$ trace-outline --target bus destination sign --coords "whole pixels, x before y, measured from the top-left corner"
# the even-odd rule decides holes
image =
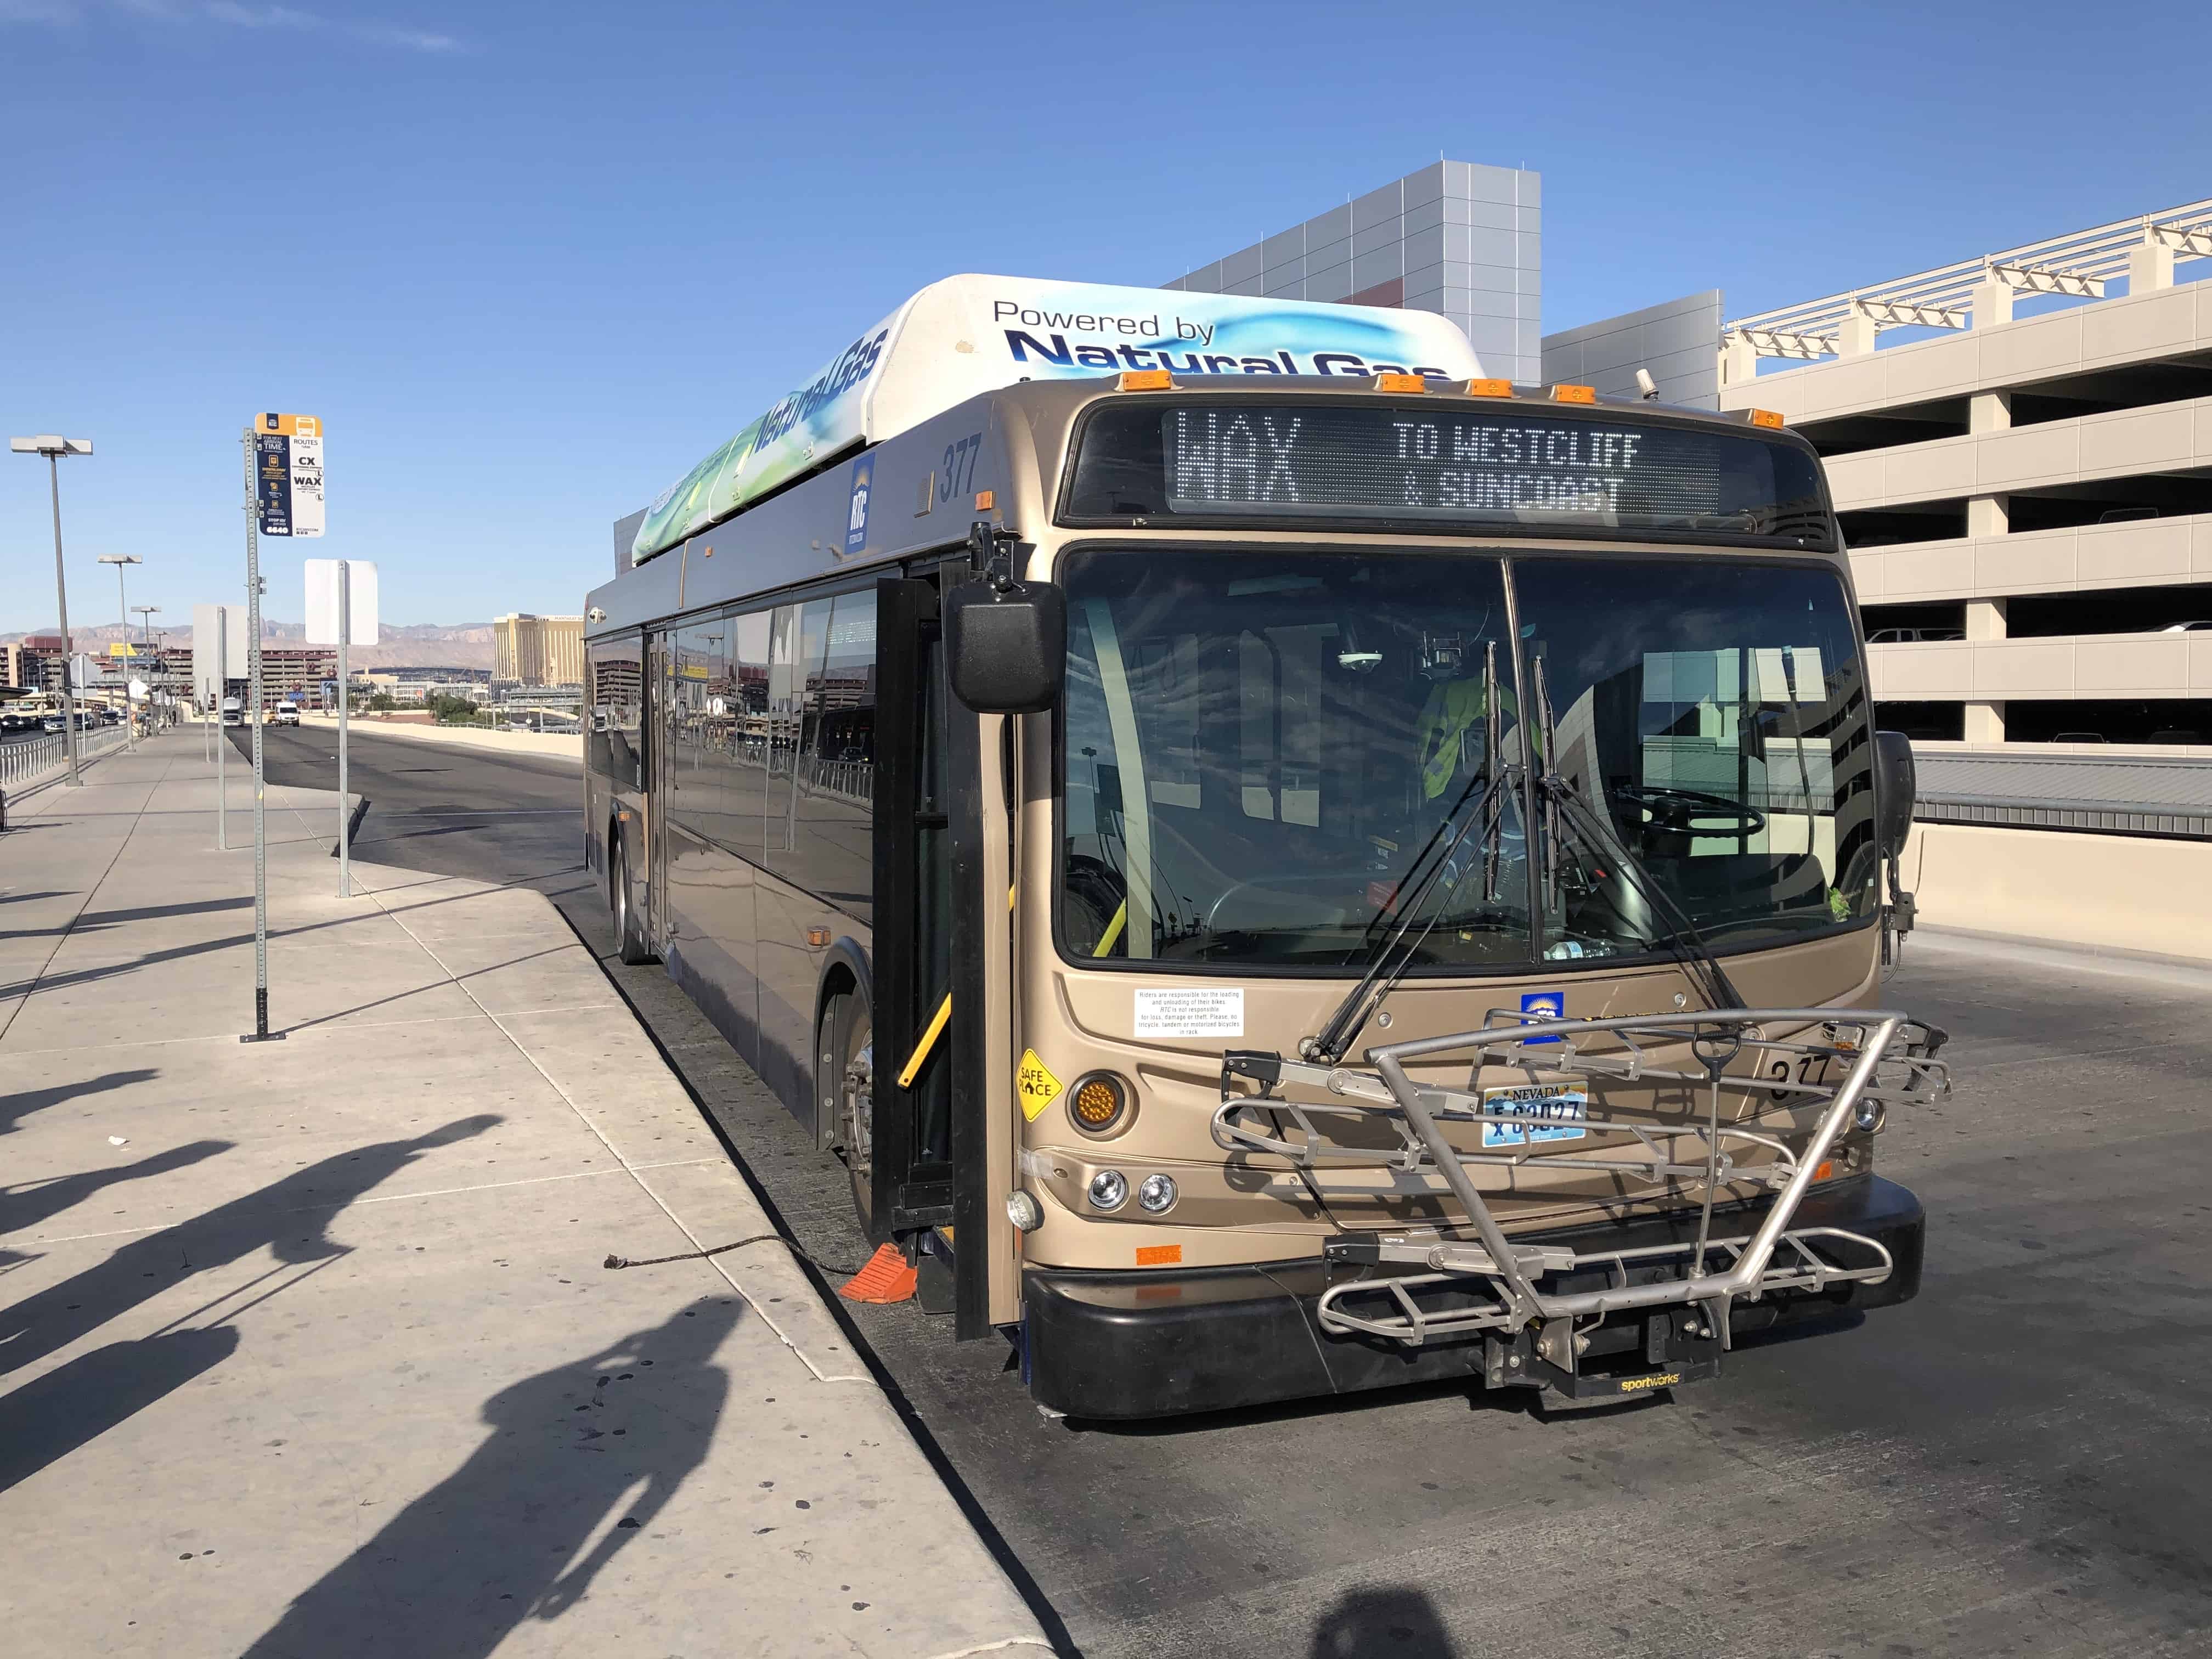
[[[1163,416],[1168,507],[1176,513],[1218,513],[1246,507],[1380,517],[1436,514],[1617,523],[1711,515],[1720,509],[1720,457],[1712,435],[1671,428],[1523,416],[1504,412],[1428,412],[1383,407],[1216,407],[1172,408]]]

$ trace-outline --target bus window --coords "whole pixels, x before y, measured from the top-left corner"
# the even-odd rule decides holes
[[[1144,553],[1086,552],[1068,560],[1069,673],[1065,707],[1062,939],[1071,955],[1095,959],[1322,966],[1358,963],[1394,921],[1398,888],[1424,855],[1442,850],[1473,812],[1487,778],[1491,690],[1506,764],[1519,755],[1502,565],[1494,556],[1219,552],[1179,550],[1172,561]],[[1431,964],[1517,963],[1528,959],[1527,888],[1517,799],[1500,797],[1497,820],[1461,843],[1416,962]],[[1497,878],[1465,879],[1487,846]]]
[[[767,798],[768,714],[768,664],[773,612],[760,611],[726,617],[730,668],[728,750],[725,756],[722,809],[728,831],[727,847],[755,862],[761,860]]]
[[[585,722],[586,767],[623,789],[644,788],[641,736],[642,715],[642,678],[640,640],[633,635],[626,638],[594,641],[588,651],[588,716]]]
[[[769,667],[768,701],[768,791],[764,861],[769,868],[796,883],[803,881],[797,849],[798,793],[794,785],[801,757],[811,750],[818,724],[823,657],[832,601],[825,599],[778,608],[775,615]]]
[[[668,655],[669,698],[665,729],[670,746],[666,771],[668,820],[718,845],[731,840],[723,784],[726,769],[720,752],[726,741],[729,723],[726,714],[731,684],[727,651],[729,630],[727,619],[717,617],[688,623],[671,635]]]
[[[831,602],[823,666],[813,696],[811,737],[794,777],[793,837],[788,872],[794,882],[864,921],[871,920],[873,869],[872,799],[876,595],[872,590],[838,595]]]
[[[1873,915],[1875,903],[1868,702],[1844,589],[1831,569],[1656,559],[1629,561],[1516,560],[1513,575],[1530,659],[1542,661],[1555,722],[1558,774],[1645,864],[1700,932],[1716,945],[1735,947],[1781,940]],[[1595,891],[1577,902],[1571,878],[1568,902],[1551,920],[1551,941],[1574,954],[1616,952],[1632,934]]]

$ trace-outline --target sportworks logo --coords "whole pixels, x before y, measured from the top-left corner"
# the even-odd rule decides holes
[[[1680,1373],[1668,1373],[1624,1380],[1618,1385],[1621,1393],[1630,1393],[1680,1383],[1682,1379]]]

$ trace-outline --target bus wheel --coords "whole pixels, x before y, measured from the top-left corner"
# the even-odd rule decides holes
[[[838,1124],[857,1214],[864,1230],[872,1229],[873,1060],[870,1009],[862,997],[850,994],[836,998],[830,1012],[830,1041],[824,1048],[840,1061],[837,1073]]]
[[[609,866],[610,901],[620,962],[627,965],[644,964],[653,958],[639,934],[633,911],[626,851],[618,835],[609,837]]]

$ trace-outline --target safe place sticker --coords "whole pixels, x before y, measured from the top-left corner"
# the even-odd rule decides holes
[[[1062,1091],[1063,1086],[1060,1080],[1043,1063],[1034,1049],[1025,1049],[1016,1075],[1017,1093],[1026,1119],[1033,1122]]]
[[[1134,990],[1133,1034],[1139,1037],[1242,1037],[1244,1034],[1244,988],[1140,988]]]
[[[1525,1121],[1513,1123],[1483,1123],[1481,1145],[1486,1149],[1528,1146],[1531,1144],[1581,1139],[1586,1135],[1587,1093],[1582,1087],[1565,1085],[1524,1085],[1487,1089],[1483,1093],[1484,1113]]]

